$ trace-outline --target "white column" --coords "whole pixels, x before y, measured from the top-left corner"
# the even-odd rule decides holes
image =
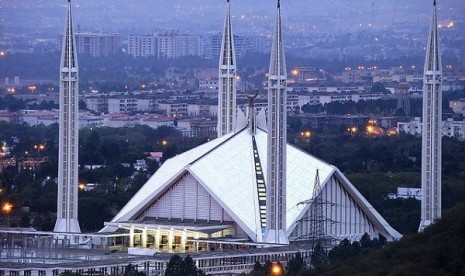
[[[155,229],[155,248],[157,249],[161,248],[160,247],[161,231],[159,227],[156,231]]]
[[[181,252],[185,252],[186,243],[187,239],[187,233],[186,229],[183,229],[181,237],[181,242],[180,246],[181,248]]]
[[[142,229],[142,231],[141,238],[142,248],[147,248],[147,229],[143,228],[145,229]]]
[[[134,228],[130,228],[129,233],[129,246],[130,248],[134,247]]]
[[[194,244],[194,251],[197,252],[199,251],[199,243],[197,240]],[[200,233],[196,232],[194,234],[194,239],[198,240],[199,238],[199,234]]]
[[[174,236],[174,231],[175,230],[172,229],[168,230],[168,250],[171,251],[173,246]]]

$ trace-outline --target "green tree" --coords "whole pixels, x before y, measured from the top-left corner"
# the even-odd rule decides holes
[[[147,274],[144,272],[138,271],[136,267],[137,266],[131,265],[133,264],[128,264],[125,268],[123,276],[144,276]]]
[[[286,269],[288,275],[293,275],[301,271],[304,267],[304,261],[300,252],[296,252],[293,257],[289,260],[287,264]]]
[[[165,272],[165,276],[183,276],[182,273],[182,258],[178,255],[176,254],[172,256],[169,261]]]
[[[181,273],[179,276],[203,276],[206,274],[205,273],[197,268],[192,258],[188,255],[187,255],[181,263]]]

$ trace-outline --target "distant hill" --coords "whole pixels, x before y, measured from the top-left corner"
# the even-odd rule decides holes
[[[384,248],[376,251],[368,251],[353,258],[348,259],[343,262],[334,263],[322,271],[307,275],[426,275],[430,276],[435,275],[465,275],[465,203],[460,203],[445,213],[440,221],[425,230],[425,232],[406,236],[399,241],[388,245]]]

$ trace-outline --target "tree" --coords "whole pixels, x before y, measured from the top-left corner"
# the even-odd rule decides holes
[[[166,269],[165,274],[165,276],[205,276],[205,273],[197,268],[192,258],[188,255],[183,259],[178,255],[176,254],[171,257]]]
[[[381,93],[386,94],[388,91],[383,84],[384,83],[379,82],[375,82],[372,86],[371,88],[371,92],[377,93]]]
[[[165,276],[181,276],[182,274],[181,265],[182,267],[182,259],[179,255],[175,254],[170,259],[168,263],[167,268],[165,272]]]
[[[326,264],[326,253],[321,243],[319,241],[314,248],[312,253],[311,256],[311,266],[314,268],[318,269],[322,267]]]
[[[187,255],[181,264],[181,275],[186,276],[203,276],[206,274],[205,273],[197,268],[192,258],[188,255]]]
[[[301,271],[304,267],[304,261],[300,252],[297,252],[288,262],[286,268],[287,273],[290,275],[292,275]]]
[[[138,271],[134,265],[130,264],[128,264],[125,268],[123,276],[146,276],[146,273]]]

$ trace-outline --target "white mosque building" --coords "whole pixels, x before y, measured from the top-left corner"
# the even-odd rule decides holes
[[[317,195],[324,204],[321,210],[323,219],[318,226],[336,244],[343,239],[358,240],[367,232],[371,237],[392,241],[401,237],[355,188],[339,169],[287,143],[285,112],[286,70],[281,31],[280,7],[279,0],[270,66],[268,114],[263,110],[256,116],[252,106],[247,117],[238,109],[235,120],[230,119],[230,111],[223,114],[229,118],[218,118],[219,122],[235,121],[235,127],[220,134],[218,138],[167,160],[137,193],[110,222],[106,222],[100,233],[123,233],[129,237],[125,241],[129,247],[151,248],[156,250],[181,252],[225,248],[231,245],[245,244],[258,247],[268,244],[300,243],[314,239],[315,222],[310,219]],[[228,56],[228,61],[235,61],[231,38],[229,0],[225,22],[225,32],[221,57]],[[225,80],[225,87],[219,90],[235,93],[235,84]],[[226,70],[235,64],[220,64],[220,78],[228,79],[224,75]],[[318,193],[314,193],[317,171],[321,181]],[[231,101],[225,101],[229,106]]]

